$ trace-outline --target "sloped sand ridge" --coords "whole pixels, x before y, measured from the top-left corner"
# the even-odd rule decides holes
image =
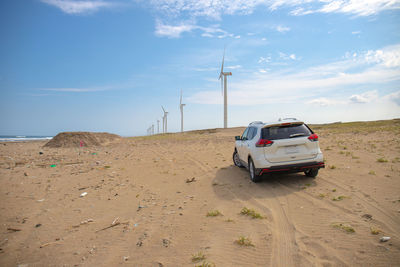
[[[86,132],[63,132],[58,134],[48,142],[46,143],[44,147],[55,148],[59,148],[63,147],[67,148],[72,147],[78,147],[83,146],[87,147],[100,146],[105,146],[114,143],[120,143],[121,137],[115,134],[106,133],[106,132],[102,133]]]

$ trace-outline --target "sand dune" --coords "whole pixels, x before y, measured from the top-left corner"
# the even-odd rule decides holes
[[[290,174],[267,176],[258,184],[251,183],[247,171],[233,166],[232,157],[235,136],[242,132],[244,128],[220,129],[125,139],[109,146],[57,148],[43,147],[44,142],[15,143],[0,143],[0,266],[101,266],[195,266],[204,263],[217,266],[400,266],[400,120],[379,122],[321,125],[313,126],[320,137],[321,147],[325,155],[327,168],[321,170],[316,180],[300,174]],[[251,209],[262,218],[256,218],[240,213],[244,207]],[[383,236],[391,236],[388,242],[378,241]]]

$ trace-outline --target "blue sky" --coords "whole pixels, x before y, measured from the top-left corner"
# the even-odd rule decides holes
[[[8,0],[0,2],[0,117],[0,134],[54,135],[62,131],[106,131],[128,136],[146,134],[146,129],[162,117],[161,104],[168,110],[168,131],[180,131],[179,93],[183,90],[185,130],[223,127],[223,99],[218,79],[224,46],[226,46],[225,71],[231,71],[233,75],[228,78],[228,127],[243,126],[254,120],[270,121],[282,117],[296,117],[310,123],[400,118],[400,0],[306,0],[221,0],[217,1],[175,0],[90,1],[54,0]]]

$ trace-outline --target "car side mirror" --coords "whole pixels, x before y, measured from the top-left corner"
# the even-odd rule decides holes
[[[242,140],[241,137],[242,136],[235,136],[235,140],[237,141]]]

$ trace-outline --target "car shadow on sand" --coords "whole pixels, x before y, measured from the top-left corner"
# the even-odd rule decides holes
[[[250,179],[248,170],[244,168],[239,168],[233,165],[218,170],[215,177],[212,181],[212,186],[216,196],[222,199],[229,200],[238,199],[243,200],[247,200],[251,198],[265,199],[266,198],[273,198],[287,195],[306,189],[304,188],[313,187],[317,185],[318,178],[311,178],[304,175],[304,173],[282,173],[280,174],[276,173],[263,175],[262,180],[257,183],[253,183]]]

